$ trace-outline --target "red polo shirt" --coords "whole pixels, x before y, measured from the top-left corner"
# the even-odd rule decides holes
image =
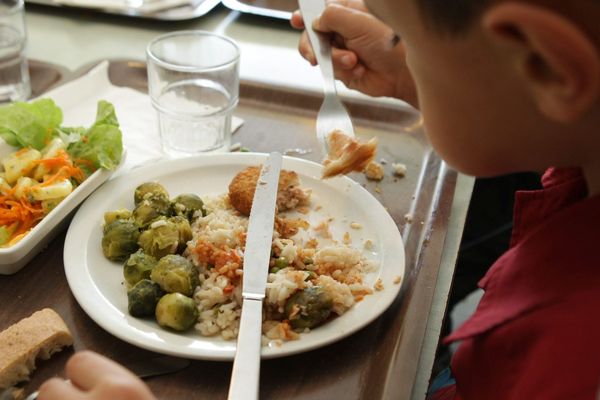
[[[472,317],[445,339],[445,343],[462,341],[452,359],[451,368],[457,385],[448,387],[433,395],[434,399],[519,400],[542,399],[546,400],[559,399],[563,400],[596,399],[600,385],[600,195],[588,199],[586,185],[579,169],[549,169],[542,179],[544,190],[516,193],[513,234],[510,248],[491,268],[479,284],[485,293]]]

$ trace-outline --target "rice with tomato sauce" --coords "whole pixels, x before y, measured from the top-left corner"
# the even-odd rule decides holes
[[[372,289],[363,282],[364,275],[374,269],[375,265],[363,257],[360,251],[345,245],[319,246],[318,241],[308,235],[308,230],[289,237],[289,229],[282,228],[279,222],[273,236],[271,260],[263,311],[264,320],[262,326],[263,338],[266,342],[299,339],[299,334],[292,329],[285,313],[286,302],[298,291],[319,286],[332,300],[332,315],[342,315],[365,296],[372,293]],[[227,195],[203,198],[207,215],[197,218],[192,226],[193,238],[188,244],[187,254],[199,271],[201,283],[193,294],[200,314],[195,329],[203,336],[220,336],[228,341],[237,338],[241,313],[242,295],[243,257],[248,220],[231,206]],[[275,262],[280,258],[291,261],[287,267],[278,269]],[[296,221],[294,226],[307,228],[309,223]]]

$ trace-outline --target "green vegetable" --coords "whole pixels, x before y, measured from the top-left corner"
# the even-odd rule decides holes
[[[313,286],[297,292],[288,299],[285,305],[285,312],[286,318],[290,321],[290,325],[297,330],[302,330],[306,328],[312,328],[318,325],[327,319],[331,313],[333,301],[330,295],[324,291],[323,287],[317,286]]]
[[[71,156],[76,159],[84,159],[90,161],[95,168],[113,169],[117,167],[121,159],[123,150],[122,141],[122,136],[115,113],[113,104],[101,100],[98,104],[96,122],[81,136],[81,140],[72,144],[68,147],[68,151]]]
[[[171,201],[171,206],[174,214],[180,216],[187,218],[190,221],[192,221],[194,214],[199,210],[199,216],[206,215],[203,206],[203,202],[200,197],[194,194],[181,194]]]
[[[160,184],[156,182],[147,182],[140,185],[135,189],[134,194],[134,202],[136,206],[140,203],[147,198],[164,198],[168,201],[169,195],[165,188]]]
[[[144,253],[140,248],[138,251],[130,255],[124,265],[123,272],[124,277],[128,284],[132,286],[144,279],[149,279],[152,269],[156,266],[157,262],[156,258]]]
[[[177,229],[179,236],[178,252],[182,252],[186,248],[187,242],[191,240],[193,236],[191,226],[189,222],[186,218],[180,216],[176,216],[168,219],[168,221],[174,224]]]
[[[16,225],[12,226],[0,226],[0,246],[1,246],[8,242],[10,239],[13,233],[16,226]]]
[[[102,246],[103,252],[106,257],[113,261],[124,261],[130,254],[135,252],[139,247],[137,243],[140,234],[136,225],[129,221],[117,219],[104,227],[103,231]]]
[[[109,224],[114,221],[118,219],[121,219],[126,220],[130,218],[131,218],[131,213],[129,210],[122,208],[123,209],[119,209],[112,211],[105,212],[104,216],[104,220],[105,224]]]
[[[162,326],[171,328],[178,331],[185,331],[194,325],[198,317],[198,312],[194,300],[186,296],[179,293],[172,293],[163,296],[159,301],[156,307],[155,316],[158,323]]]
[[[155,313],[156,306],[159,300],[164,294],[159,285],[147,279],[145,279],[140,281],[128,291],[127,295],[128,299],[128,311],[132,316],[137,317],[149,316]]]
[[[153,256],[159,259],[167,255],[176,253],[180,247],[180,233],[177,225],[172,222],[165,220],[159,220],[152,223],[149,229],[143,231],[139,238],[138,243],[145,253]]]
[[[31,103],[16,102],[6,106],[0,107],[0,137],[4,139],[10,145],[21,148],[30,147],[40,150],[46,145],[55,134],[55,131],[62,122],[63,117],[61,109],[50,99],[42,99]]]
[[[8,144],[20,148],[30,147],[41,151],[54,137],[59,137],[69,144],[67,150],[72,158],[86,160],[90,162],[94,169],[100,168],[113,169],[119,164],[122,156],[122,138],[113,105],[103,100],[98,102],[96,121],[89,129],[78,127],[62,127],[63,115],[61,109],[50,99],[42,99],[30,103],[18,102],[6,106],[0,107],[0,138],[4,139]]]
[[[170,204],[168,198],[160,196],[147,196],[144,200],[137,205],[132,214],[133,219],[136,224],[141,227],[145,227],[159,218],[168,216],[170,211]]]
[[[289,264],[286,258],[284,257],[280,257],[275,260],[275,265],[274,265],[278,270],[281,269],[288,267]]]
[[[163,290],[169,293],[177,292],[187,296],[191,296],[196,288],[199,284],[199,273],[189,260],[179,255],[168,255],[160,259],[158,263],[151,273],[151,278],[154,282],[158,283]]]

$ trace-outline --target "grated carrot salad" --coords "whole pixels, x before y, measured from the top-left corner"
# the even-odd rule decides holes
[[[46,187],[55,182],[67,179],[71,179],[79,184],[85,180],[86,176],[81,168],[74,165],[67,152],[61,149],[56,157],[45,159],[30,162],[35,165],[42,165],[50,171],[56,171],[43,177],[43,181],[29,188],[26,188],[24,195],[19,198],[15,197],[16,187],[12,188],[5,193],[0,195],[0,226],[6,228],[10,235],[5,244],[0,246],[10,246],[14,244],[38,223],[43,219],[46,214],[41,201],[33,200],[28,194],[32,188],[41,187]]]

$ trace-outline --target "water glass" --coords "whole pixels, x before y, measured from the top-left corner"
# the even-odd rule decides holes
[[[0,0],[0,103],[5,103],[15,101],[24,101],[30,96],[31,90],[29,74],[27,61],[25,53],[26,43],[26,34],[24,14],[24,0]]]
[[[239,49],[234,41],[224,36],[204,31],[179,31],[163,35],[151,41],[147,48],[147,61],[149,92],[154,107],[158,113],[160,134],[163,151],[168,155],[174,157],[188,156],[204,152],[221,152],[228,151],[231,141],[231,123],[232,113],[238,103],[239,91]]]

